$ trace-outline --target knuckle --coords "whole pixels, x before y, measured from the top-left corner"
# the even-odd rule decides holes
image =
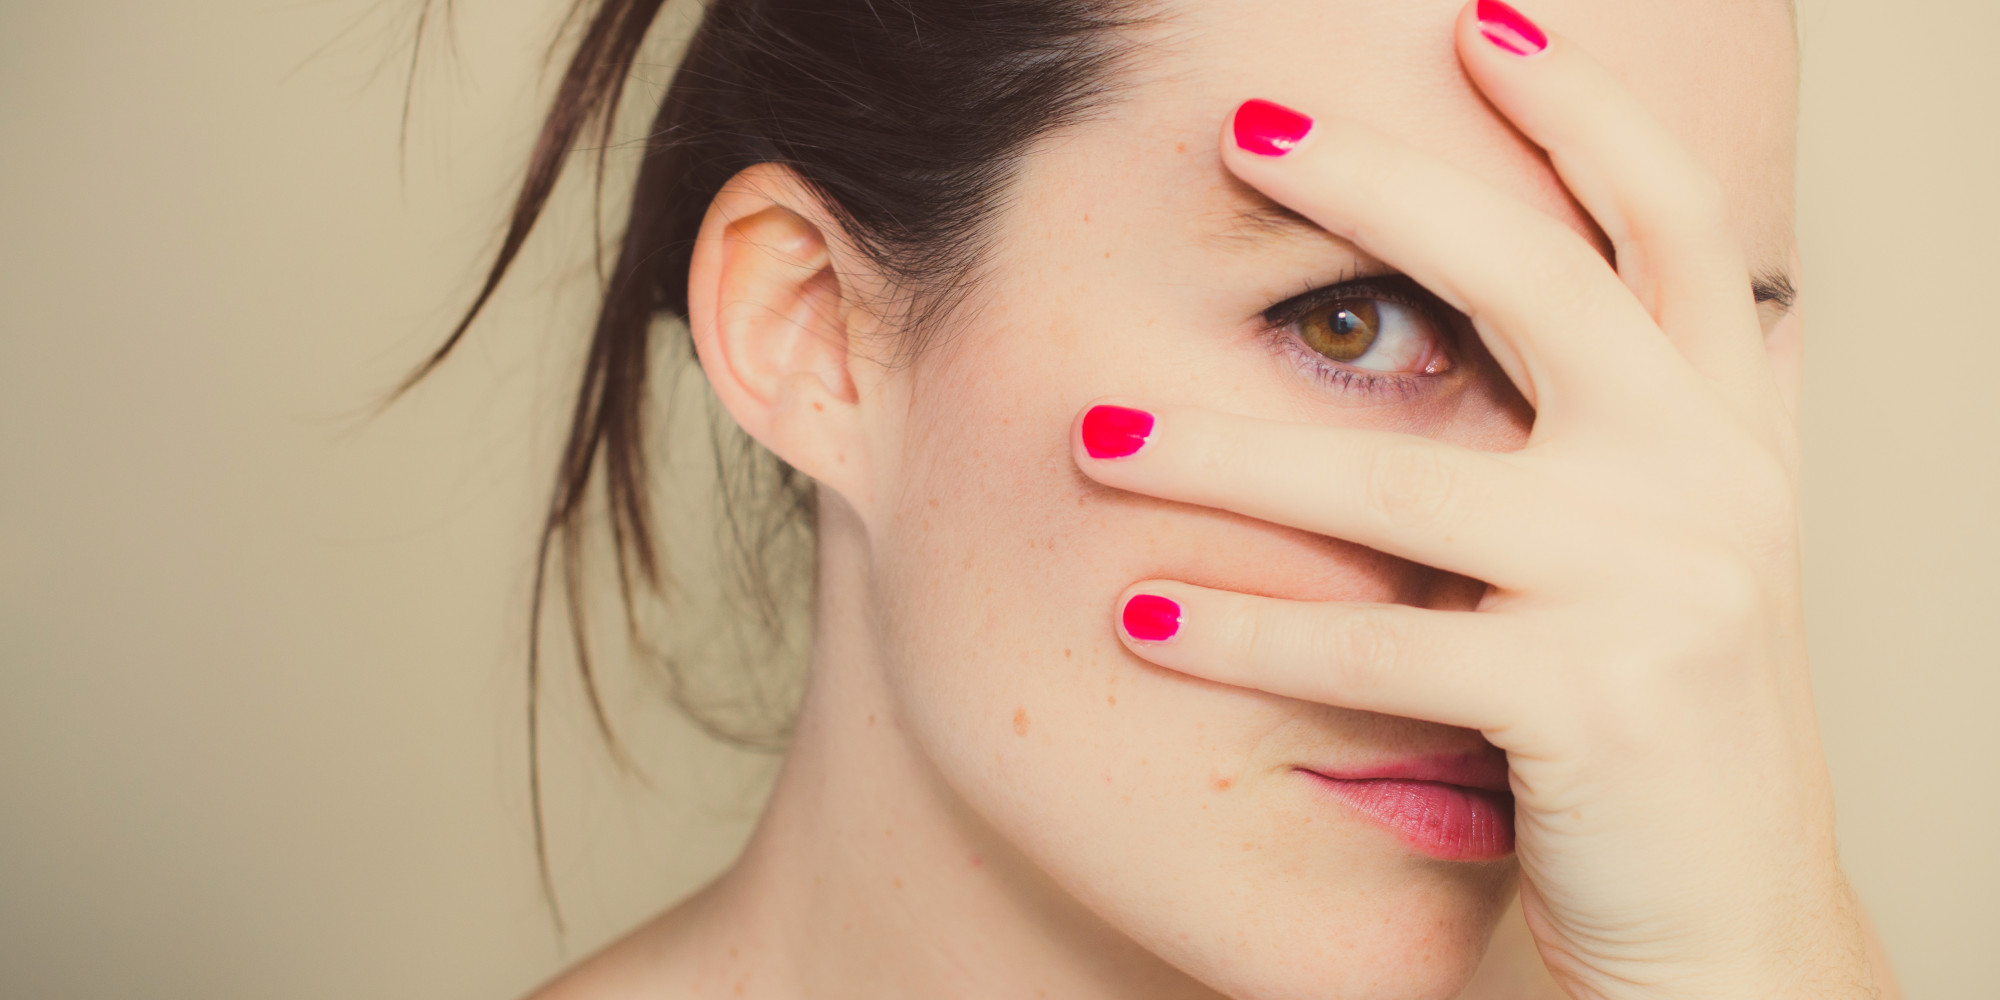
[[[1691,543],[1663,546],[1643,562],[1653,568],[1648,600],[1654,611],[1641,619],[1652,622],[1645,642],[1633,643],[1620,654],[1620,675],[1645,676],[1731,662],[1764,620],[1770,603],[1763,576],[1742,551],[1732,546]]]
[[[1425,445],[1397,443],[1383,445],[1372,451],[1366,460],[1363,478],[1366,502],[1374,513],[1389,524],[1401,528],[1438,527],[1447,517],[1455,501],[1458,488],[1457,475],[1450,463],[1435,448]]]
[[[1795,522],[1798,502],[1797,491],[1792,472],[1779,456],[1766,454],[1747,464],[1742,476],[1746,498],[1744,509],[1761,522],[1782,524],[1788,528]]]
[[[1716,175],[1697,166],[1691,166],[1670,188],[1648,200],[1647,207],[1632,220],[1633,237],[1642,242],[1691,238],[1717,240],[1731,236],[1731,208],[1727,189]]]
[[[1725,229],[1731,211],[1727,190],[1716,174],[1704,169],[1696,169],[1689,174],[1681,198],[1681,211],[1686,218],[1705,228]]]
[[[1764,602],[1763,590],[1758,575],[1745,561],[1728,553],[1714,552],[1691,556],[1682,560],[1678,569],[1683,581],[1681,592],[1696,612],[1723,628],[1723,635],[1734,631],[1733,627],[1755,620]]]
[[[1647,754],[1662,746],[1672,745],[1673,734],[1664,728],[1664,700],[1671,687],[1662,684],[1654,673],[1631,664],[1616,663],[1592,685],[1582,716],[1581,729],[1595,753],[1614,758],[1626,759]]]
[[[1229,602],[1221,609],[1216,621],[1216,627],[1223,639],[1223,647],[1234,652],[1239,662],[1251,665],[1253,669],[1267,662],[1272,653],[1272,635],[1256,602],[1240,599]]]
[[[1783,458],[1758,442],[1740,439],[1711,446],[1703,457],[1709,467],[1702,472],[1709,507],[1714,513],[1688,528],[1719,540],[1710,544],[1724,557],[1732,555],[1766,567],[1791,558],[1798,548],[1799,523],[1797,486],[1792,472]]]
[[[1574,313],[1594,310],[1610,266],[1593,250],[1577,241],[1572,233],[1563,231],[1550,233],[1547,238],[1525,240],[1518,253],[1516,266],[1521,276],[1516,288],[1531,289],[1536,310]]]
[[[1660,730],[1665,708],[1683,685],[1679,677],[1690,651],[1674,647],[1683,642],[1686,630],[1677,628],[1666,635],[1647,626],[1649,612],[1639,606],[1613,606],[1603,609],[1604,618],[1629,620],[1636,628],[1614,626],[1610,631],[1599,630],[1573,650],[1563,686],[1570,735],[1603,753],[1622,758],[1670,740],[1672,735]]]
[[[1313,148],[1320,171],[1326,179],[1344,189],[1366,195],[1392,187],[1413,169],[1421,169],[1426,165],[1411,163],[1407,151],[1398,145],[1385,142],[1380,134],[1360,122],[1335,119],[1319,123],[1315,127],[1327,130]]]
[[[1251,443],[1244,429],[1233,421],[1217,422],[1203,419],[1188,422],[1177,432],[1184,444],[1175,450],[1187,476],[1186,488],[1198,499],[1208,500],[1219,499],[1224,488],[1238,480],[1240,473],[1236,467],[1246,455],[1255,453],[1248,450]]]
[[[1370,609],[1353,609],[1348,613],[1332,617],[1321,627],[1318,645],[1341,691],[1364,693],[1379,689],[1393,676],[1403,653],[1398,635],[1390,619],[1378,611]]]

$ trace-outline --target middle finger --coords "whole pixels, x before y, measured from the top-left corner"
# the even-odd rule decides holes
[[[1626,413],[1658,409],[1689,374],[1684,361],[1610,265],[1587,241],[1553,217],[1442,161],[1356,122],[1331,118],[1317,121],[1269,102],[1250,101],[1239,108],[1222,142],[1224,159],[1235,173],[1274,199],[1404,272],[1468,316],[1502,367],[1537,411],[1536,437],[1574,420],[1601,428]]]

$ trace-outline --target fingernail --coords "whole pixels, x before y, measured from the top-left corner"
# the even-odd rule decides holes
[[[1239,148],[1265,156],[1280,156],[1294,148],[1310,130],[1313,123],[1311,118],[1276,103],[1253,98],[1239,106],[1233,120],[1234,136]]]
[[[1091,408],[1085,415],[1081,429],[1083,442],[1089,455],[1099,459],[1127,457],[1139,450],[1154,427],[1154,415],[1142,410],[1108,405],[1099,405]]]
[[[1530,55],[1542,51],[1547,45],[1546,35],[1537,25],[1512,7],[1498,0],[1478,0],[1476,14],[1481,32],[1495,45],[1517,55]]]
[[[1179,629],[1181,608],[1175,601],[1155,595],[1139,594],[1126,601],[1122,614],[1124,630],[1135,640],[1150,642],[1162,642],[1172,639]]]

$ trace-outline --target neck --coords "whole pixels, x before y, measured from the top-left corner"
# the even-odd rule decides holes
[[[991,997],[1168,998],[1216,996],[1100,920],[995,831],[953,790],[900,719],[885,678],[861,529],[836,513],[821,518],[819,592],[809,685],[791,746],[757,831],[734,867],[684,908],[686,937],[707,973],[700,978],[725,993],[742,983],[747,996]]]

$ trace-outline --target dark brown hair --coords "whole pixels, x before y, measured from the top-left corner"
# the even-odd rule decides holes
[[[737,171],[767,161],[793,169],[844,230],[840,235],[891,281],[906,357],[964,300],[989,262],[988,222],[1002,203],[1015,164],[1037,138],[1107,109],[1141,0],[710,0],[643,140],[629,211],[602,294],[540,538],[529,620],[528,709],[531,802],[543,890],[554,905],[540,804],[539,723],[542,606],[552,565],[559,567],[578,664],[594,720],[616,754],[620,753],[595,682],[584,624],[583,535],[593,500],[607,517],[628,633],[636,639],[635,594],[662,594],[663,572],[649,490],[648,385],[662,320],[686,319],[688,272],[699,227],[714,195]],[[407,389],[451,354],[493,296],[546,208],[567,162],[593,129],[600,187],[618,108],[665,0],[577,0],[565,25],[578,39],[535,145],[500,246],[482,286],[448,338],[408,377]],[[768,596],[765,553],[788,528],[811,531],[812,483],[733,429],[733,442],[717,442],[735,557]],[[740,732],[688,712],[715,736],[742,738]],[[767,624],[775,617],[773,600],[755,601]]]

